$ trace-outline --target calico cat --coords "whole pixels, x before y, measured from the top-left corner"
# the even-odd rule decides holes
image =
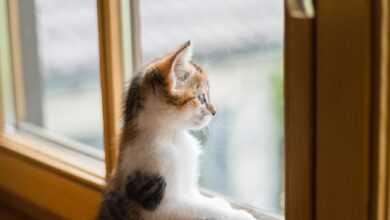
[[[118,219],[144,220],[254,220],[255,218],[248,213],[242,210],[233,209],[228,202],[221,198],[212,198],[204,196],[200,193],[198,184],[199,170],[199,159],[201,148],[197,140],[188,132],[192,129],[200,129],[206,126],[216,112],[215,108],[211,102],[207,75],[200,66],[192,61],[192,47],[190,42],[186,42],[180,48],[153,62],[146,66],[141,73],[134,77],[129,88],[124,111],[124,125],[122,133],[118,164],[114,177],[110,182],[101,207],[99,220]]]

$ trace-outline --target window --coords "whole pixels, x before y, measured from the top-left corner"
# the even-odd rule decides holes
[[[20,61],[20,75],[14,78],[16,95],[18,96],[16,122],[16,127],[36,133],[44,134],[60,141],[77,142],[100,149],[103,147],[102,140],[101,103],[100,97],[98,37],[96,7],[95,1],[57,1],[38,0],[34,1],[21,1],[17,10],[19,23],[14,27],[19,35],[19,41],[13,44],[18,44],[20,50],[14,53],[19,53],[19,57],[13,56]]]
[[[101,192],[104,186],[105,170],[103,135],[103,115],[100,70],[100,42],[98,14],[98,2],[93,0],[82,1],[16,0],[14,1],[0,1],[1,30],[0,35],[0,110],[1,180],[2,190],[24,200],[32,202],[33,207],[37,206],[42,209],[63,219],[73,219],[77,216],[94,216],[100,200]],[[67,196],[58,198],[58,191]],[[78,208],[82,204],[86,206],[84,211]],[[20,187],[27,182],[29,187]],[[15,178],[6,178],[16,174]]]
[[[37,137],[54,146],[66,147],[70,151],[83,154],[96,160],[98,174],[104,174],[103,164],[102,121],[102,115],[99,72],[99,50],[96,5],[96,1],[52,1],[42,0],[28,1],[23,0],[9,3],[9,25],[5,22],[3,35],[3,51],[5,56],[2,74],[4,88],[6,112],[7,131]],[[84,163],[84,159],[75,163],[79,165]],[[80,18],[84,22],[78,22]]]
[[[42,106],[40,111],[28,108],[38,108],[38,105],[27,105],[26,122],[30,112],[42,112],[42,117],[30,117],[43,120],[31,123],[43,127],[50,131],[100,149],[103,147],[102,138],[102,124],[99,73],[99,55],[96,4],[95,0],[79,1],[69,1],[35,0],[37,51],[41,83],[40,89],[34,89],[43,93],[40,94]],[[30,78],[35,76],[29,72]],[[33,93],[33,91],[26,91],[26,93]],[[24,82],[30,82],[27,78]]]
[[[194,0],[182,2],[167,1],[162,5],[150,0],[139,1],[139,25],[140,53],[143,63],[149,62],[157,57],[161,56],[187,40],[192,40],[194,47],[194,59],[204,67],[210,78],[212,99],[217,108],[217,115],[210,124],[209,128],[197,134],[205,146],[203,155],[200,183],[204,188],[221,194],[243,204],[248,204],[266,211],[280,214],[284,212],[283,162],[284,158],[283,118],[283,18],[283,1],[222,1],[216,0],[205,3]]]
[[[0,80],[3,97],[5,118],[4,129],[7,135],[1,140],[19,143],[8,147],[17,150],[16,146],[27,145],[32,152],[39,152],[51,159],[87,172],[93,178],[103,178],[105,174],[102,138],[102,115],[99,70],[99,50],[96,5],[95,1],[72,2],[52,1],[41,0],[31,1],[19,0],[21,1],[2,1],[2,30],[0,35],[1,47],[1,52]],[[72,18],[77,20],[69,19],[69,14],[73,14]],[[22,151],[31,156],[23,147]],[[84,22],[76,22],[81,17]]]

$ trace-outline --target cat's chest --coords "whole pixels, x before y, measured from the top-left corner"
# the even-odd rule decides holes
[[[165,158],[163,162],[166,166],[165,168],[165,172],[170,173],[184,174],[190,172],[198,165],[199,147],[193,143],[182,140],[178,140],[180,141],[173,142],[169,148],[168,147],[164,155]]]
[[[194,142],[188,141],[184,139],[179,139],[172,143],[172,146],[168,147],[169,151],[166,152],[166,157],[163,163],[162,169],[163,175],[166,179],[167,185],[171,190],[184,192],[190,188],[197,180],[198,172],[198,159],[200,150],[198,145]]]

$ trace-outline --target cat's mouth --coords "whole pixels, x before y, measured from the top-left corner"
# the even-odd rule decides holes
[[[206,116],[202,116],[200,117],[195,120],[194,121],[194,125],[198,127],[202,127],[206,126],[209,122],[210,121],[210,117]]]

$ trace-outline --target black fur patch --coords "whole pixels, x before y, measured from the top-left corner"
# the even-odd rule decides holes
[[[151,211],[157,209],[163,198],[166,186],[166,182],[162,176],[146,174],[137,171],[134,175],[128,176],[125,189],[126,189],[125,193],[113,190],[105,193],[97,219],[98,220],[125,220],[129,219],[134,220],[140,220],[142,219],[140,211],[144,209]]]
[[[128,215],[128,212],[130,208],[130,202],[125,196],[115,192],[107,192],[104,196],[104,198],[102,202],[101,207],[97,220],[122,220],[127,219]]]
[[[161,202],[165,193],[166,183],[165,179],[162,177],[157,175],[153,175],[141,174],[140,172],[136,172],[136,174],[128,177],[126,187],[126,192],[129,199],[135,201],[139,204],[145,209],[152,211],[156,209]]]
[[[141,92],[141,76],[137,76],[132,79],[127,95],[124,108],[124,121],[125,125],[135,118],[140,111],[143,107],[143,98]]]

